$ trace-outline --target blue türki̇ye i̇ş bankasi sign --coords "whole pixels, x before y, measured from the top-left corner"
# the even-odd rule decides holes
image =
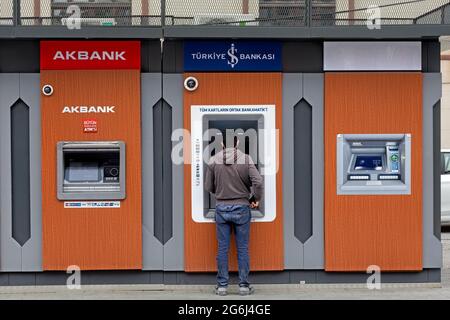
[[[277,42],[232,41],[187,41],[184,45],[184,71],[227,71],[231,72],[236,71],[282,71],[281,50],[281,43]]]

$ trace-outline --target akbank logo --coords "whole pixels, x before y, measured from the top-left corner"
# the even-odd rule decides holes
[[[141,45],[139,41],[94,41],[90,40],[64,41],[51,41],[42,41],[40,45],[40,64],[42,70],[107,70],[118,69],[127,70],[131,69],[136,70],[141,70]]]
[[[235,41],[231,42],[223,41],[189,41],[184,43],[184,71],[278,71],[282,71],[281,60],[281,44],[277,42]]]
[[[115,106],[64,106],[62,113],[115,113]]]
[[[237,56],[234,54],[238,52],[236,48],[235,47],[234,43],[233,43],[227,53],[229,57],[228,64],[229,66],[230,64],[231,68],[234,68],[235,65],[238,64],[239,60]]]
[[[88,60],[92,61],[96,60],[101,61],[126,61],[125,55],[126,51],[91,51],[93,52],[85,51],[57,51],[52,59],[56,61],[59,60],[64,60],[68,61],[70,60],[75,61]]]

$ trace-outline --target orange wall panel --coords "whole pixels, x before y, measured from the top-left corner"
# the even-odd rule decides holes
[[[198,90],[192,92],[184,91],[184,127],[190,131],[190,105],[197,105],[276,104],[276,128],[281,129],[282,78],[281,73],[191,73],[185,74],[185,78],[189,76],[195,76],[199,82]],[[185,175],[184,179],[185,193],[184,197],[185,217],[185,272],[197,272],[216,271],[216,261],[217,247],[215,223],[197,223],[193,221],[191,209],[191,164],[185,164]],[[284,266],[282,199],[281,167],[277,174],[277,217],[273,222],[251,223],[249,248],[250,260],[250,267],[251,271],[274,270],[283,270]],[[234,236],[231,240],[230,261],[230,270],[237,270],[236,252]],[[184,153],[186,157],[190,157],[190,141],[185,140]],[[281,145],[278,149],[281,155]]]
[[[50,84],[55,88],[51,97],[42,96],[42,179],[43,197],[42,201],[43,219],[43,270],[66,270],[69,265],[77,265],[83,270],[120,269],[142,269],[141,204],[140,76],[140,71],[91,71],[41,71],[41,85]],[[64,209],[63,202],[57,199],[56,190],[56,146],[58,141],[94,141],[106,141],[123,140],[126,145],[126,199],[121,201],[121,207],[116,209]],[[103,105],[116,106],[115,113],[78,114],[62,113],[63,107],[75,105]],[[82,119],[96,119],[98,123],[98,133],[83,133]]]
[[[417,271],[422,270],[422,73],[328,73],[325,77],[325,270],[330,271],[366,271],[369,265],[377,265],[384,271]],[[411,195],[337,195],[336,184],[336,134],[383,134],[408,133],[412,134],[411,183]]]

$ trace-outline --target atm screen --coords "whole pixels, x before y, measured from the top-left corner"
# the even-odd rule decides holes
[[[382,162],[382,156],[380,155],[373,155],[368,156],[364,155],[360,155],[356,157],[356,159],[354,169],[355,170],[373,170],[380,171],[383,169]]]
[[[97,162],[71,162],[67,169],[67,173],[66,180],[70,182],[96,182],[100,180],[99,170]]]

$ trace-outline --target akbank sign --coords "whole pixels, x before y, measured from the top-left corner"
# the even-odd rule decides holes
[[[247,42],[241,41],[193,41],[184,43],[184,71],[227,71],[231,72],[236,71],[282,71],[281,52],[281,43],[277,42],[255,42],[251,41]]]

